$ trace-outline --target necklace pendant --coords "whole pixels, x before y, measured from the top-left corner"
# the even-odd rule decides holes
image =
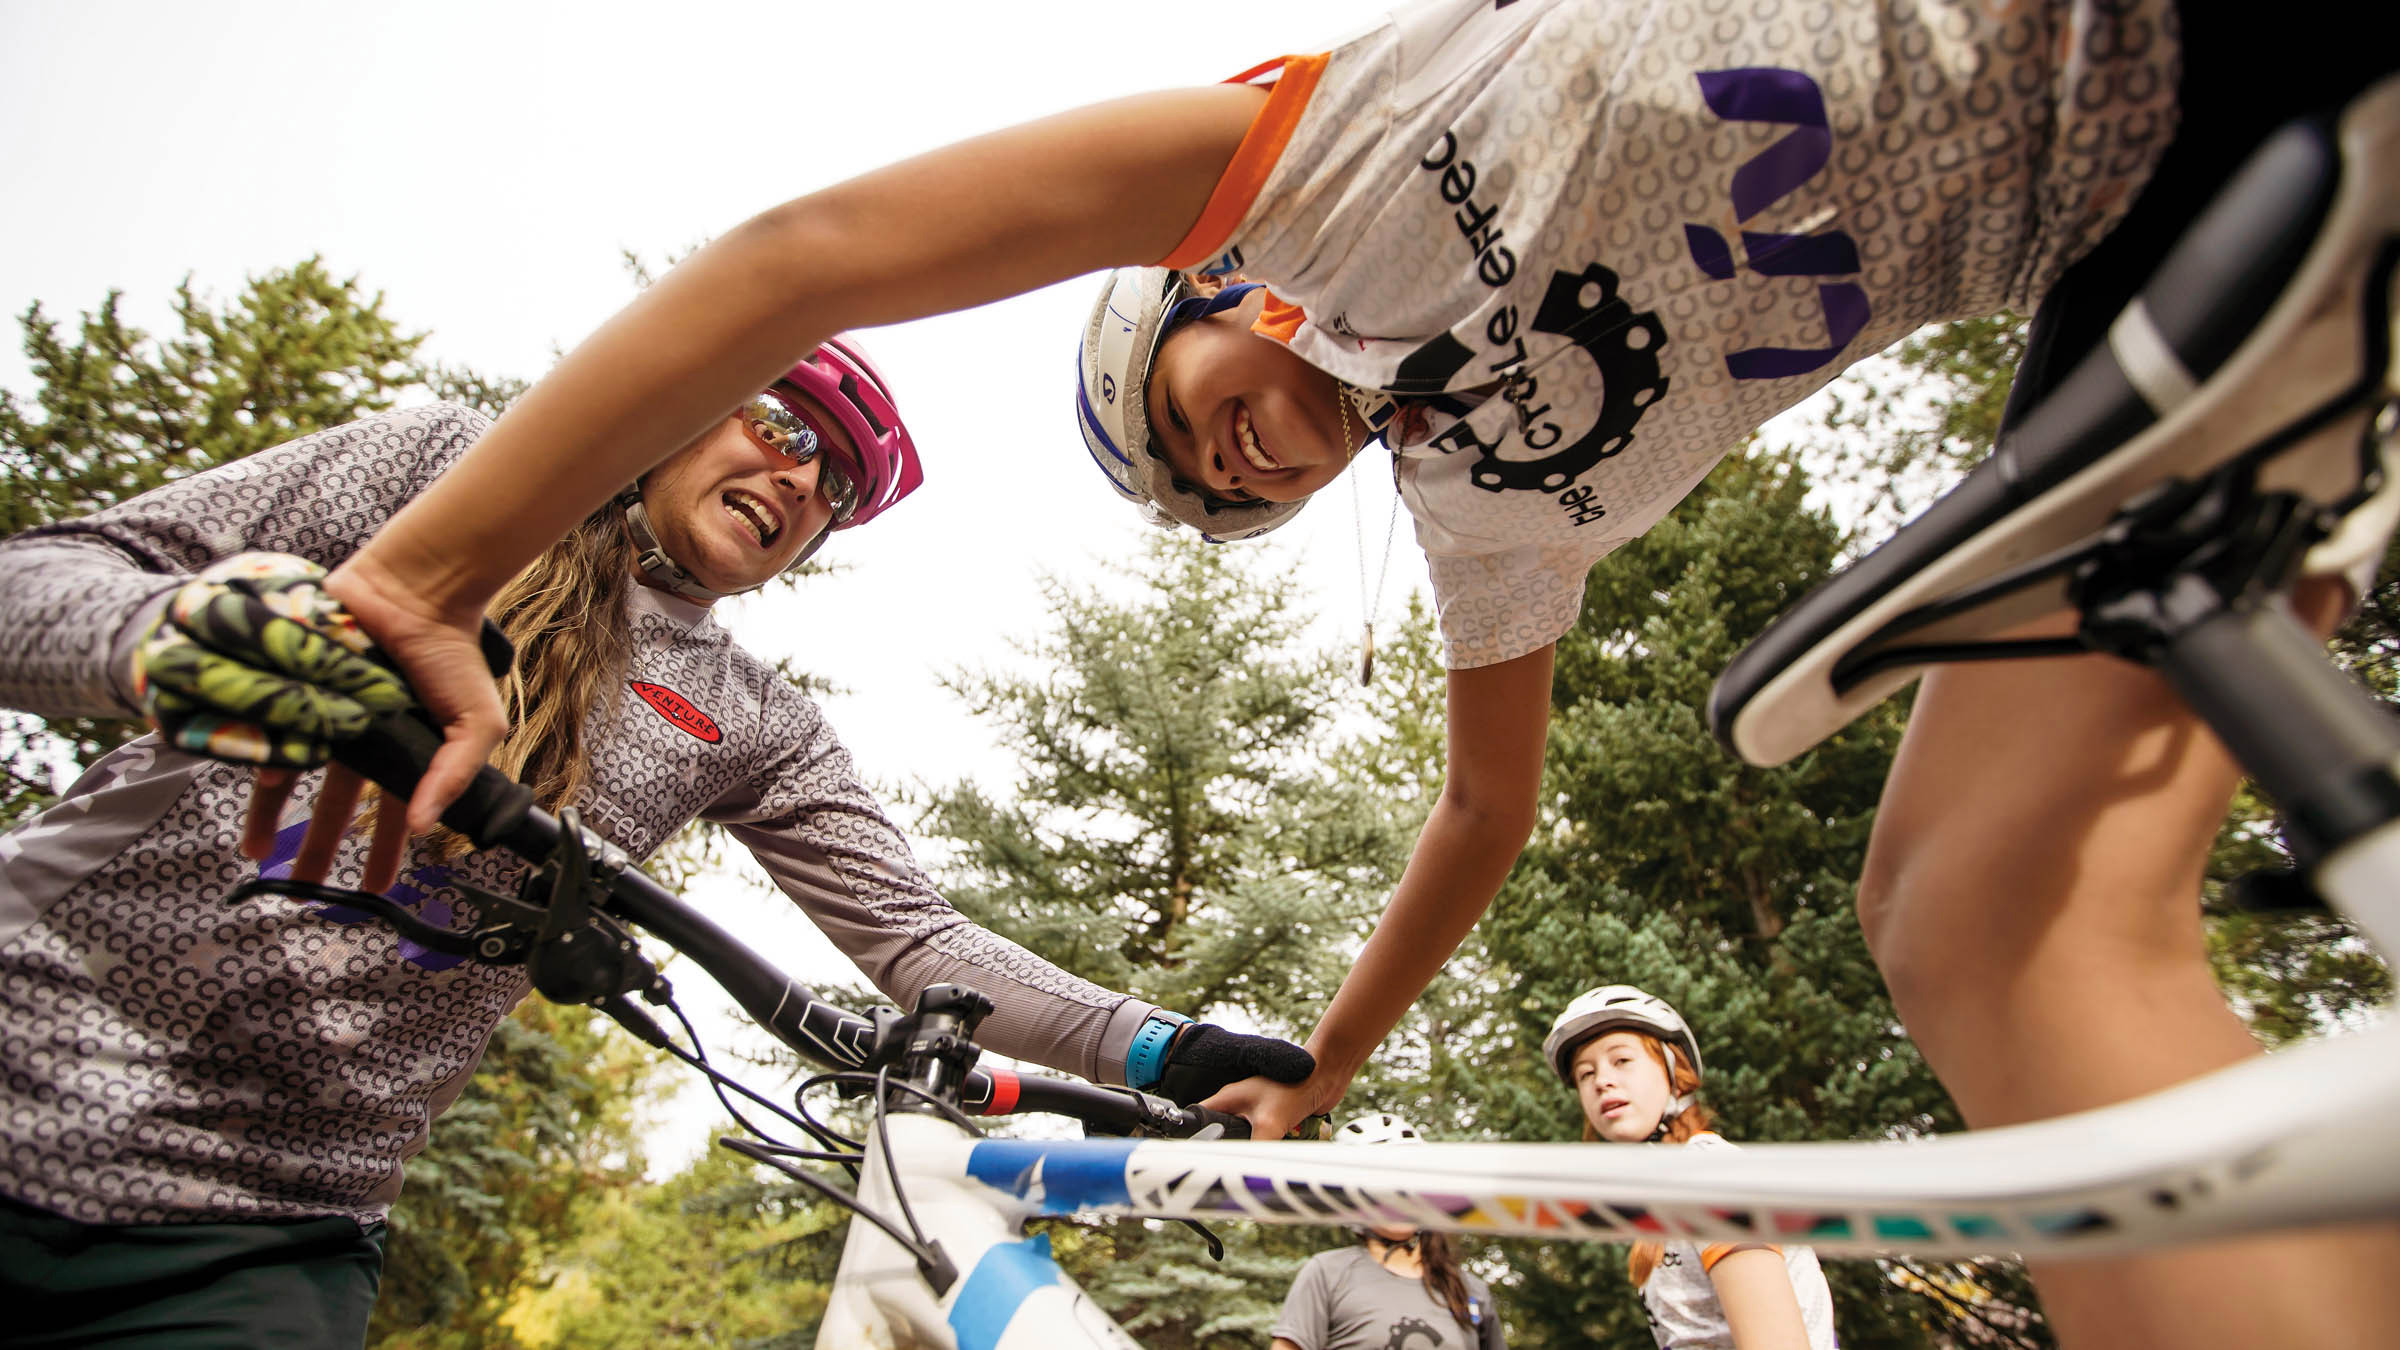
[[[1358,681],[1362,688],[1371,685],[1374,665],[1374,640],[1372,626],[1368,625],[1362,632],[1361,657],[1358,672]]]

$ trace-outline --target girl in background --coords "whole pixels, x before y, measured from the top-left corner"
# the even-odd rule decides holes
[[[1584,992],[1557,1017],[1544,1042],[1544,1058],[1578,1096],[1586,1140],[1622,1144],[1662,1143],[1706,1150],[1734,1147],[1714,1130],[1711,1114],[1697,1100],[1703,1064],[1691,1028],[1672,1006],[1630,985],[1609,985]],[[1836,1350],[1830,1293],[1813,1251],[1755,1243],[1698,1244],[1677,1240],[1635,1244],[1628,1267],[1660,1350]]]

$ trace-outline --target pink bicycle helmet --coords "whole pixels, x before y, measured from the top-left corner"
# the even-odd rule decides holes
[[[882,513],[915,490],[922,482],[922,471],[914,443],[898,414],[886,380],[849,337],[830,338],[783,377],[833,413],[857,449],[856,459],[830,444],[824,449],[845,468],[859,492],[855,512],[831,528],[852,529]]]

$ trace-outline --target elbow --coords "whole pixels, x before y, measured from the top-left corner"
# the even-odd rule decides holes
[[[1468,791],[1447,784],[1435,810],[1445,828],[1458,831],[1494,852],[1505,852],[1512,860],[1529,841],[1538,817],[1534,794],[1499,794]]]

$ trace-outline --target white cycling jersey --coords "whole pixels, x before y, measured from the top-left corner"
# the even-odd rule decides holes
[[[1666,1243],[1659,1263],[1639,1291],[1658,1350],[1734,1350],[1735,1342],[1709,1271],[1738,1248],[1732,1244],[1701,1244],[1680,1240]],[[1811,1350],[1837,1350],[1830,1292],[1815,1254],[1805,1247],[1777,1248],[1792,1284]],[[1705,1151],[1736,1147],[1713,1132],[1702,1132],[1681,1146]]]
[[[1311,363],[1354,385],[1407,395],[1397,426],[1398,482],[1430,564],[1450,666],[1487,665],[1540,649],[1574,624],[1590,564],[1649,529],[1745,436],[1856,361],[1929,322],[2031,305],[2122,216],[2173,134],[2178,48],[2169,0],[1809,0],[1422,0],[1328,53],[1275,63],[1275,88],[1195,227],[1165,265],[1258,279],[1305,317],[1271,310],[1263,325]]]

